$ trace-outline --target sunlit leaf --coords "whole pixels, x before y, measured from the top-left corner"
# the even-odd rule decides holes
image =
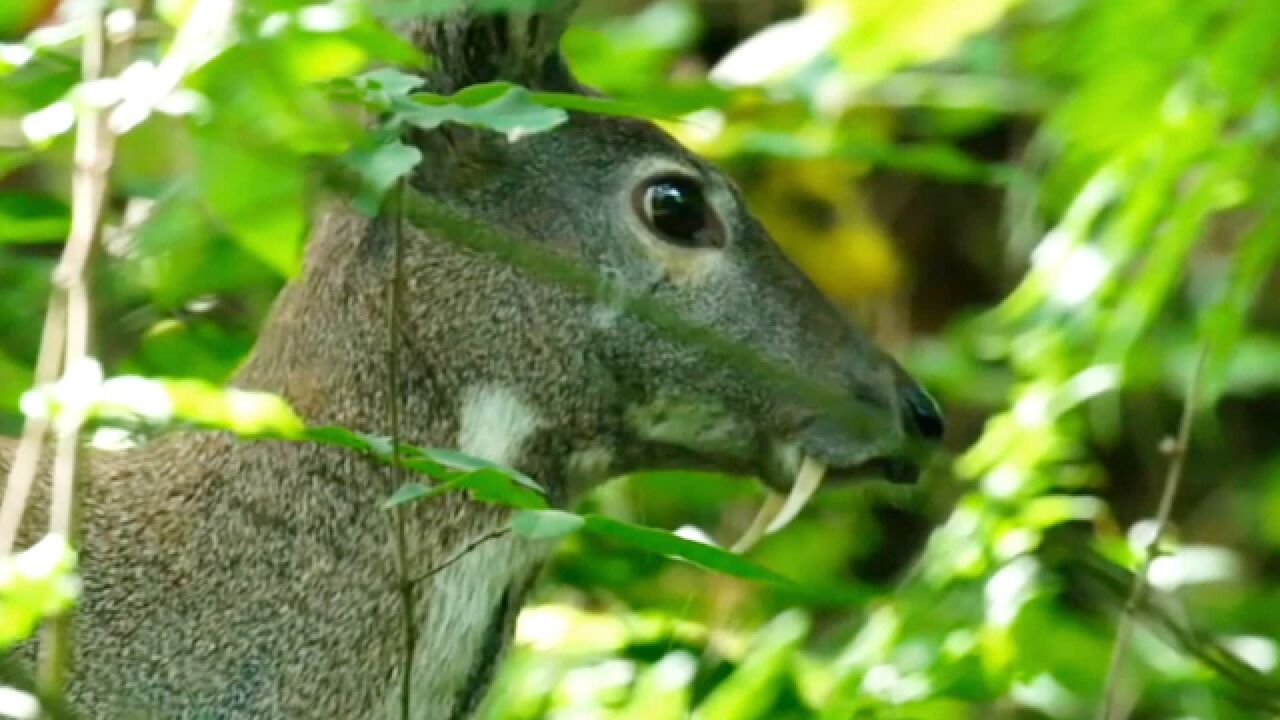
[[[926,62],[949,54],[971,35],[986,29],[1001,19],[1019,0],[860,0],[831,0],[827,5],[840,5],[847,9],[848,28],[835,43],[836,52],[844,66],[853,74],[862,78],[877,79],[886,73],[910,63]]]
[[[74,573],[76,566],[76,554],[63,538],[51,534],[30,548],[11,556],[0,558],[0,651],[4,651],[31,636],[40,623],[71,608],[79,594],[80,584]]]
[[[201,195],[211,211],[228,229],[245,250],[288,278],[296,273],[300,264],[306,219],[304,200],[304,177],[302,168],[291,158],[274,159],[229,137],[203,134],[196,137],[196,146],[200,159],[198,177]]]
[[[778,616],[755,635],[754,643],[733,673],[715,688],[698,708],[697,717],[709,720],[744,720],[769,717],[774,698],[786,681],[791,658],[800,646],[809,628],[809,621],[803,614],[793,611]]]
[[[432,489],[421,483],[415,482],[410,482],[399,487],[384,504],[384,508],[393,508],[409,504],[433,495]]]
[[[205,383],[183,380],[171,380],[163,383],[171,398],[174,416],[203,426],[228,430],[245,437],[264,436],[288,438],[300,438],[305,431],[302,421],[282,398],[268,393],[216,388]]]
[[[533,539],[556,539],[577,531],[583,527],[586,521],[583,517],[562,511],[547,509],[527,509],[516,513],[512,520],[511,527],[515,533]]]
[[[404,72],[395,68],[377,68],[376,69],[360,75],[354,81],[357,88],[365,94],[366,98],[375,101],[383,107],[390,107],[393,99],[407,96],[424,84],[424,79],[420,76]]]
[[[393,110],[407,122],[423,129],[431,129],[448,122],[487,128],[504,134],[513,139],[529,134],[545,131],[560,125],[568,118],[563,110],[547,107],[536,102],[526,89],[506,83],[489,83],[471,86],[451,96],[443,96],[426,93],[414,94],[410,99],[393,102]]]

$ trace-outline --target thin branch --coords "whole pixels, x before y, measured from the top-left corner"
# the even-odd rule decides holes
[[[25,666],[14,653],[0,655],[0,683],[30,694],[36,698],[43,716],[49,720],[78,720],[79,716],[65,701],[60,694],[47,694],[37,683]]]
[[[1116,639],[1112,649],[1105,681],[1102,704],[1097,715],[1099,720],[1119,720],[1118,702],[1119,688],[1118,677],[1132,637],[1135,617],[1145,602],[1148,572],[1171,518],[1173,505],[1179,489],[1185,460],[1191,436],[1197,395],[1208,350],[1207,344],[1199,352],[1187,386],[1182,414],[1177,436],[1172,445],[1164,449],[1171,459],[1155,519],[1155,525],[1143,554],[1143,559],[1135,574],[1128,598],[1118,622]]]
[[[0,557],[6,557],[12,552],[29,494],[37,473],[42,452],[44,437],[50,424],[46,417],[27,417],[5,488],[3,503],[0,507]],[[66,302],[62,294],[54,290],[47,309],[33,382],[37,387],[54,382],[58,377],[62,367],[65,332]]]
[[[392,492],[403,484],[404,474],[399,455],[400,439],[400,424],[399,319],[402,302],[403,230],[404,219],[403,204],[406,181],[402,177],[391,198],[390,219],[392,225],[393,253],[388,305],[387,329],[388,335],[388,386],[387,391],[388,413],[392,445],[391,461],[392,469]],[[417,628],[414,616],[415,596],[415,584],[409,579],[406,521],[406,508],[397,507],[392,510],[391,520],[393,525],[398,584],[402,608],[403,634],[403,650],[400,701],[401,720],[409,720],[411,708],[412,669],[417,640]]]
[[[419,575],[413,578],[410,582],[416,585],[431,578],[451,566],[484,543],[504,536],[510,532],[510,526],[503,526],[475,538],[468,543],[448,558]]]
[[[1149,589],[1143,595],[1135,614],[1156,633],[1165,637],[1170,646],[1198,660],[1219,676],[1248,708],[1256,710],[1265,708],[1270,713],[1280,715],[1280,684],[1239,658],[1210,633],[1178,618],[1164,596]],[[1091,547],[1070,544],[1052,548],[1053,556],[1065,565],[1081,573],[1081,578],[1096,585],[1108,598],[1123,608],[1131,591],[1136,573],[1116,564]]]
[[[90,106],[83,110],[77,128],[71,194],[71,221],[66,247],[53,275],[54,285],[65,294],[66,322],[63,368],[68,371],[87,359],[91,313],[86,270],[100,233],[107,194],[107,175],[114,153],[114,135],[107,126],[101,110]],[[64,537],[73,547],[77,501],[77,473],[79,465],[80,417],[59,418],[57,423],[50,512],[50,533]],[[40,678],[45,693],[53,694],[61,690],[71,653],[70,614],[64,614],[46,624],[41,645]],[[85,7],[82,53],[82,83],[94,82],[102,77],[106,61],[105,2],[98,0]]]

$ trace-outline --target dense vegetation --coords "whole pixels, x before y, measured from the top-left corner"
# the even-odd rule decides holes
[[[1280,306],[1273,269],[1280,246],[1280,5],[1272,0],[743,0],[588,1],[563,46],[579,78],[615,100],[583,102],[490,85],[449,98],[422,96],[400,72],[428,61],[381,26],[383,18],[451,3],[435,1],[162,0],[67,3],[58,17],[47,2],[9,0],[0,10],[0,407],[0,432],[19,434],[24,416],[107,396],[94,365],[76,364],[58,393],[22,396],[33,385],[53,271],[71,227],[77,121],[100,121],[112,138],[101,247],[91,265],[93,352],[107,376],[183,377],[220,385],[244,357],[274,293],[298,268],[311,205],[326,191],[354,192],[372,210],[418,156],[395,139],[400,128],[461,121],[517,135],[554,128],[566,109],[646,115],[730,169],[777,240],[832,298],[858,317],[938,395],[951,421],[946,447],[919,488],[829,488],[797,522],[737,563],[677,538],[732,539],[749,521],[762,491],[743,479],[670,472],[623,478],[592,494],[583,520],[547,515],[567,537],[549,581],[519,623],[520,650],[508,667],[489,711],[494,718],[830,718],[1259,718],[1278,714],[1280,602]],[[0,576],[0,649],[70,602],[69,556],[4,560]],[[255,434],[299,434],[286,409],[271,405],[249,420],[228,411],[211,386],[170,383],[183,420]],[[99,79],[86,79],[81,43],[100,34],[106,51]],[[367,438],[313,433],[310,438],[380,452]],[[520,482],[490,490],[490,500],[522,503]],[[460,472],[447,457],[423,458],[436,475]],[[386,118],[372,131],[357,121],[360,109]],[[1150,591],[1133,593],[1135,569],[1148,572]]]

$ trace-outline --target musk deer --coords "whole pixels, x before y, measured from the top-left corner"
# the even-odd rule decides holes
[[[402,239],[403,302],[398,357],[403,440],[420,445],[446,446],[518,468],[540,481],[561,507],[609,476],[645,468],[704,467],[754,474],[785,492],[806,464],[839,478],[878,474],[906,483],[918,474],[907,447],[939,438],[943,422],[929,395],[827,303],[749,214],[732,182],[648,121],[576,114],[556,130],[513,140],[481,130],[450,126],[412,136],[426,159],[410,180],[415,191],[459,213],[609,277],[620,288],[658,301],[747,350],[832,388],[871,423],[841,423],[829,410],[658,329],[654,323],[453,241],[446,228],[407,228]],[[179,433],[120,454],[96,454],[83,490],[83,598],[77,614],[70,700],[88,717],[277,718],[397,718],[402,642],[392,535],[384,512],[387,472],[339,448],[276,442],[244,443],[218,433]],[[231,384],[281,394],[309,421],[385,433],[388,389],[388,280],[395,247],[388,219],[368,219],[340,201],[316,218],[303,272],[278,298],[254,351]],[[510,638],[514,619],[552,545],[507,533],[480,544],[417,588],[415,613],[420,631],[411,679],[414,719],[462,720],[474,716]],[[464,8],[443,17],[402,22],[398,30],[435,58],[426,86],[441,93],[497,78],[544,90],[581,92],[556,47],[574,2],[559,0],[534,12],[486,14]],[[452,494],[412,506],[406,515],[411,564],[426,570],[508,523],[509,511]],[[45,488],[33,498],[24,538],[29,543],[44,525]],[[0,444],[0,469],[7,470],[13,452]]]

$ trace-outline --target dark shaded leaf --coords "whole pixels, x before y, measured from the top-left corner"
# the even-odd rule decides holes
[[[497,464],[484,459],[471,456],[455,450],[434,448],[420,450],[425,456],[441,464],[457,469],[467,471],[474,471],[482,469],[489,469],[496,470],[510,477],[516,482],[525,487],[540,494],[546,494],[542,486],[530,477],[514,469]]]
[[[744,579],[784,586],[795,585],[789,579],[724,549],[683,538],[668,531],[629,523],[600,515],[588,515],[584,517],[587,530],[657,554],[684,560],[704,568]]]
[[[70,224],[69,208],[63,203],[47,196],[22,192],[0,192],[0,243],[42,243],[65,238]]]

